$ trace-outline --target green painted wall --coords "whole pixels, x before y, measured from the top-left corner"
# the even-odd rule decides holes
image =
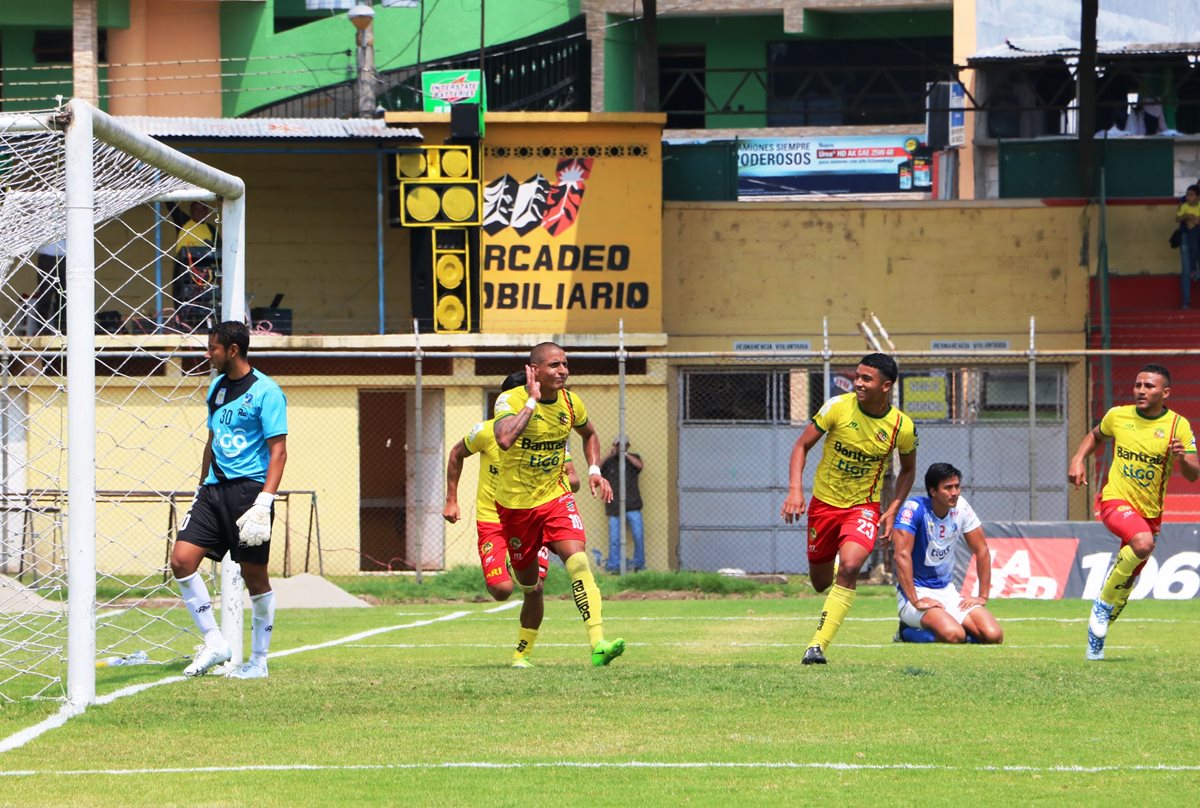
[[[658,21],[659,45],[702,45],[705,50],[705,66],[710,72],[728,68],[729,73],[713,72],[707,76],[706,89],[713,102],[727,107],[731,113],[707,115],[708,128],[745,128],[766,126],[766,114],[737,114],[737,109],[764,110],[767,102],[766,79],[768,43],[791,40],[898,38],[920,36],[952,36],[952,15],[950,11],[895,12],[851,14],[805,11],[803,34],[784,33],[782,15],[747,16],[661,17]],[[605,111],[632,111],[638,30],[636,24],[619,15],[609,15],[605,49]],[[759,77],[746,77],[745,70],[760,70]]]
[[[72,0],[41,0],[30,2],[10,0],[2,4],[0,19],[0,68],[4,69],[3,98],[2,107],[4,111],[48,109],[54,106],[54,96],[59,95],[69,98],[72,93],[72,72],[68,62],[58,66],[36,63],[33,55],[34,31],[49,29],[70,29],[72,18]],[[129,27],[128,0],[99,0],[97,11],[98,27],[106,29]],[[99,78],[104,79],[106,71],[102,70]],[[102,98],[101,107],[107,107]]]
[[[353,77],[355,66],[355,31],[343,12],[275,34],[275,13],[285,16],[304,16],[293,0],[269,0],[259,3],[222,3],[221,8],[222,57],[233,60],[224,65],[225,72],[234,74],[224,79],[223,115],[237,117],[255,108]],[[451,2],[425,2],[423,33],[419,34],[421,10],[377,7],[374,27],[377,70],[392,70],[416,63],[420,38],[420,59],[427,61],[478,49],[480,42],[480,8],[485,0],[455,0]],[[579,13],[579,0],[548,4],[514,0],[486,0],[486,45],[491,46],[526,37],[568,21]]]

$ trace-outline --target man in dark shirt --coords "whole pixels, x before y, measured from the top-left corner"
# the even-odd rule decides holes
[[[645,465],[639,454],[628,451],[628,441],[625,445],[625,502],[626,520],[634,542],[633,571],[639,571],[645,567],[643,505],[637,478]],[[620,520],[620,440],[614,440],[610,449],[601,462],[601,474],[610,484],[614,492],[614,497],[605,507],[609,522],[609,550],[606,562],[606,573],[615,574],[620,572],[621,529]]]

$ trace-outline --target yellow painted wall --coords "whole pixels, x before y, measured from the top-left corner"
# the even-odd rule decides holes
[[[181,2],[177,0],[129,0],[130,26],[124,29],[116,28],[108,30],[109,90],[116,96],[109,100],[109,112],[118,115],[221,117],[220,11],[217,0]]]
[[[773,338],[806,339],[820,346],[822,316],[829,318],[834,350],[858,349],[863,343],[855,328],[866,310],[877,313],[900,349],[929,349],[931,340],[962,337],[1011,339],[1015,347],[1027,346],[1030,315],[1037,317],[1044,347],[1082,347],[1089,267],[1080,263],[1081,255],[1093,255],[1094,227],[1088,225],[1085,209],[1029,206],[987,206],[977,203],[894,205],[777,203],[756,205],[672,202],[664,208],[664,240],[666,301],[664,320],[673,347],[731,350],[733,339]]]

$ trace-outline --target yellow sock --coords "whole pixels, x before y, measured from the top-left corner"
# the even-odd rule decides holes
[[[538,629],[521,627],[520,626],[518,634],[518,641],[513,654],[513,659],[530,656],[538,634]]]
[[[842,587],[834,583],[825,601],[815,635],[809,644],[810,647],[816,645],[821,647],[822,651],[826,650],[831,643],[845,617],[849,611],[856,596],[856,590]]]
[[[1101,591],[1100,597],[1103,602],[1113,606],[1121,596],[1128,598],[1128,588],[1133,572],[1141,562],[1129,545],[1125,545],[1119,551],[1116,562]]]
[[[588,563],[586,553],[580,552],[570,556],[565,562],[566,570],[571,579],[573,599],[585,623],[590,644],[594,648],[603,638],[601,596]]]

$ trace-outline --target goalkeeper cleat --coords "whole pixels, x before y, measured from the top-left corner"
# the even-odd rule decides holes
[[[526,656],[515,656],[512,662],[512,667],[517,668],[526,669],[535,667],[531,661]]]
[[[801,665],[812,665],[816,664],[823,665],[828,664],[820,645],[814,645],[807,649],[802,659]]]
[[[1089,618],[1089,635],[1094,635],[1101,640],[1102,645],[1112,618],[1114,607],[1097,597],[1093,603]]]
[[[189,677],[201,676],[215,666],[229,661],[232,655],[231,650],[228,646],[213,648],[206,644],[197,647],[197,653],[190,664],[184,669],[183,674]]]
[[[268,678],[268,669],[265,661],[260,661],[250,660],[228,672],[225,676],[232,679],[247,679]]]
[[[611,641],[599,641],[593,649],[591,657],[593,666],[606,666],[611,663],[614,659],[622,655],[625,649],[625,642],[622,638]]]

